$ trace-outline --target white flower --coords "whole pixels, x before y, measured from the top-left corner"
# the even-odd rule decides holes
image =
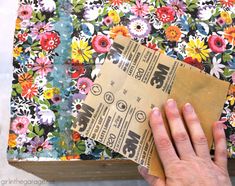
[[[27,28],[31,26],[32,25],[30,21],[28,20],[23,20],[20,24],[22,29],[23,28]]]
[[[42,104],[39,108],[36,109],[37,115],[38,118],[40,123],[46,125],[52,125],[54,123],[55,119],[55,115],[53,111],[49,109],[46,105]]]
[[[225,67],[225,65],[219,63],[221,63],[221,59],[219,59],[217,60],[215,56],[212,61],[213,65],[213,66],[210,72],[211,75],[214,75],[218,78],[220,78],[220,73],[221,73],[224,71],[221,69]]]
[[[92,139],[88,139],[84,141],[86,142],[85,143],[86,149],[85,154],[91,154],[93,149],[94,149],[96,144],[95,141],[91,140]]]
[[[126,13],[130,12],[131,8],[131,5],[127,3],[122,3],[124,4],[120,5],[120,8],[121,12]]]
[[[43,87],[47,84],[47,80],[46,77],[38,76],[35,78],[35,84],[39,87]]]
[[[27,134],[22,134],[18,136],[16,140],[17,144],[17,147],[22,147],[24,144],[29,142],[31,140],[25,135]]]
[[[85,20],[87,21],[91,21],[97,19],[97,18],[99,15],[99,8],[95,6],[85,9],[84,16]]]
[[[56,2],[55,4],[54,0],[42,0],[40,1],[40,5],[41,5],[43,10],[50,12],[54,11],[56,8]]]
[[[205,6],[200,8],[199,7],[198,15],[201,20],[209,20],[211,17],[215,12],[215,7],[213,6]]]
[[[179,52],[182,56],[186,57],[186,49],[187,43],[183,41],[182,43],[178,43],[178,47],[175,48],[175,51]]]
[[[151,30],[151,27],[149,23],[145,19],[141,18],[135,18],[131,20],[128,25],[128,29],[130,33],[133,37],[139,38],[143,38],[147,37]]]

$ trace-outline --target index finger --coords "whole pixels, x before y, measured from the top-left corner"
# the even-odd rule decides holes
[[[178,157],[171,141],[168,135],[165,127],[164,124],[160,110],[158,108],[154,108],[150,116],[150,126],[151,126],[154,139],[157,151],[160,159],[162,163],[164,168],[165,168],[174,161],[179,160],[179,157]]]

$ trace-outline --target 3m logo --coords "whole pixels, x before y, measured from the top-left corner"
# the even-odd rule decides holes
[[[126,139],[125,144],[123,148],[123,153],[129,157],[129,158],[133,158],[135,155],[137,147],[138,144],[140,139],[140,135],[139,135],[132,131],[129,131],[128,136],[130,137]]]
[[[79,131],[81,132],[85,131],[90,120],[94,111],[96,110],[90,106],[86,104],[82,104],[82,106],[80,110],[81,110],[81,112],[80,111],[78,115],[78,119]],[[83,109],[84,112],[82,112]]]
[[[163,86],[164,82],[170,68],[169,67],[159,63],[157,66],[157,68],[158,70],[154,72],[154,75],[150,81],[150,83],[153,87],[154,86],[159,89],[160,88]]]
[[[124,46],[121,45],[115,42],[114,42],[107,56],[107,58],[115,64],[116,64],[118,63],[124,49]]]

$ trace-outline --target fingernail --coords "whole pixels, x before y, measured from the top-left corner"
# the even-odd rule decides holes
[[[193,108],[191,104],[190,103],[186,103],[184,107],[186,112],[191,113],[193,112]]]
[[[174,108],[176,106],[176,102],[172,99],[168,99],[167,102],[167,106],[171,108]]]
[[[160,114],[160,110],[158,109],[160,108],[154,107],[152,111],[153,115],[155,116],[159,116]]]

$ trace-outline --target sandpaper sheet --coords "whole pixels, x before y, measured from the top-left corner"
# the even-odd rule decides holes
[[[159,177],[164,177],[164,172],[156,151],[153,138],[149,124],[149,114],[152,108],[157,106],[161,109],[168,98],[174,98],[180,106],[188,102],[192,103],[199,116],[204,131],[209,141],[209,147],[212,143],[212,139],[211,128],[213,121],[218,120],[228,91],[229,83],[217,79],[202,72],[195,68],[141,45],[136,42],[124,37],[119,36],[114,42],[110,51],[84,103],[78,116],[77,121],[73,126],[72,129],[77,131],[82,135],[93,139],[103,144],[139,164],[149,168],[149,173]]]

